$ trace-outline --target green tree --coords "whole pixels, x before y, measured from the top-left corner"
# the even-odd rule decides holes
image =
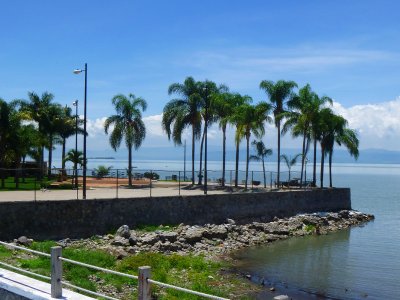
[[[262,163],[263,174],[264,184],[264,188],[266,188],[266,179],[265,162],[265,158],[269,156],[273,153],[272,149],[268,148],[267,149],[265,145],[260,139],[259,141],[255,140],[252,143],[256,151],[256,154],[250,156],[250,160],[259,161],[263,162]]]
[[[237,112],[235,116],[238,126],[238,132],[246,138],[246,160],[245,183],[245,189],[247,189],[248,178],[249,164],[249,152],[250,138],[252,133],[256,138],[261,138],[265,132],[264,124],[266,120],[269,120],[268,113],[272,106],[264,102],[262,102],[254,106],[246,104],[238,107]]]
[[[286,102],[293,97],[293,89],[297,87],[297,85],[294,81],[290,81],[280,80],[275,83],[272,81],[263,80],[260,84],[260,88],[265,91],[268,96],[273,108],[274,119],[277,130],[278,135],[277,144],[277,158],[278,162],[277,171],[277,181],[279,184],[280,178],[280,162],[281,154],[280,156],[281,140],[281,122],[284,111],[285,113]]]
[[[132,94],[129,94],[128,97],[121,94],[119,94],[113,97],[112,102],[116,110],[117,114],[111,116],[106,119],[104,128],[107,135],[111,125],[114,126],[109,139],[111,147],[116,151],[119,147],[124,137],[125,139],[125,143],[128,149],[128,180],[129,186],[132,186],[132,149],[138,149],[141,145],[145,138],[146,132],[145,125],[142,119],[142,111],[145,111],[147,107],[146,101],[142,98],[136,97]]]
[[[183,84],[178,83],[174,83],[169,86],[168,91],[168,95],[177,94],[180,98],[169,101],[165,106],[163,110],[162,124],[163,130],[167,133],[168,139],[172,139],[176,145],[182,145],[182,134],[184,129],[191,126],[192,132],[192,184],[195,184],[195,171],[194,167],[195,153],[195,140],[200,138],[201,134],[201,123],[202,117],[201,115],[202,99],[199,93],[199,86],[195,80],[191,77],[187,77]]]
[[[226,92],[218,94],[213,97],[213,107],[216,116],[219,123],[219,126],[222,132],[222,146],[223,150],[222,165],[222,181],[221,183],[223,187],[225,184],[226,162],[226,130],[229,123],[237,107],[250,101],[251,99],[248,97],[244,97],[239,94],[235,94]]]
[[[49,145],[48,144],[49,108],[53,105],[54,95],[45,91],[41,96],[33,92],[28,92],[29,101],[19,100],[21,108],[22,117],[27,120],[31,120],[36,122],[38,126],[38,131],[40,135],[39,141],[40,145],[39,150],[39,163],[42,177],[44,170],[44,147]]]
[[[285,162],[289,172],[289,177],[288,179],[290,182],[291,178],[291,169],[297,162],[298,158],[302,156],[301,152],[300,154],[295,155],[293,158],[284,154],[282,155],[281,156],[281,157],[284,161]]]

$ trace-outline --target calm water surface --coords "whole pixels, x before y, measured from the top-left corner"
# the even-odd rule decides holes
[[[313,236],[302,238],[294,238],[272,244],[267,246],[248,249],[237,254],[241,270],[278,284],[282,283],[292,288],[326,296],[337,299],[400,299],[400,166],[368,165],[359,166],[351,165],[340,165],[335,167],[334,185],[351,187],[353,208],[365,212],[375,214],[376,220],[363,226],[323,236]]]

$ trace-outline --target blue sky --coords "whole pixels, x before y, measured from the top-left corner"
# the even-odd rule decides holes
[[[83,75],[72,75],[72,69],[88,64],[88,117],[92,120],[93,132],[101,127],[101,119],[113,113],[111,98],[118,93],[133,93],[146,99],[149,107],[144,115],[154,121],[168,100],[167,89],[169,84],[183,81],[189,74],[199,80],[209,79],[229,86],[231,90],[252,96],[255,102],[266,99],[258,87],[260,81],[286,79],[295,81],[301,86],[309,82],[316,92],[332,97],[341,111],[350,118],[350,124],[363,133],[370,127],[363,116],[384,110],[389,113],[399,109],[400,84],[399,35],[400,21],[398,17],[400,3],[395,1],[165,1],[3,1],[1,8],[0,57],[0,97],[7,100],[26,97],[28,91],[53,93],[57,102],[70,105],[74,99],[83,100]],[[395,137],[400,131],[400,126],[394,115],[382,118],[393,120],[387,126],[365,137],[364,148],[380,146],[373,143],[377,135],[388,143],[383,148],[400,149],[400,144]],[[160,131],[149,138],[162,137]],[[382,124],[382,119],[378,119],[376,125]]]

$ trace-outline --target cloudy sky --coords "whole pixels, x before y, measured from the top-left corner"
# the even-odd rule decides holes
[[[334,99],[334,109],[348,118],[350,126],[358,131],[362,149],[373,148],[400,150],[400,55],[398,1],[341,0],[335,1],[224,1],[185,1],[181,0],[161,1],[20,1],[2,3],[0,62],[0,97],[6,100],[26,97],[28,91],[53,93],[57,102],[70,106],[75,99],[83,100],[83,75],[73,75],[72,70],[88,63],[88,85],[89,149],[109,149],[102,127],[105,118],[114,112],[110,100],[117,93],[133,93],[146,99],[149,108],[144,114],[149,134],[143,147],[157,147],[171,145],[161,130],[160,122],[163,106],[171,99],[166,92],[170,83],[183,81],[188,75],[200,80],[208,79],[228,85],[232,91],[250,95],[256,102],[267,99],[258,87],[261,80],[295,80],[301,87],[308,82],[319,95],[327,95]],[[220,136],[216,126],[210,133],[210,144],[220,145]],[[271,126],[267,131],[266,141],[275,141],[275,131]],[[298,142],[287,138],[283,141],[287,147],[298,147]]]

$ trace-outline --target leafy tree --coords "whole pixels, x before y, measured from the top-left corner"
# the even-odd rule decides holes
[[[44,149],[48,144],[49,109],[53,104],[54,95],[45,91],[41,96],[33,92],[28,92],[29,101],[19,100],[19,104],[21,105],[21,113],[23,118],[27,120],[31,120],[36,122],[38,126],[38,131],[40,135],[40,139],[39,140],[40,144],[39,153],[39,163],[41,170],[41,175],[43,175],[44,167]],[[51,167],[51,165],[48,166]]]
[[[112,166],[107,167],[103,165],[99,165],[98,167],[94,169],[95,174],[98,179],[103,178],[108,175],[109,175],[110,171],[112,168]]]
[[[246,166],[245,189],[247,189],[248,176],[249,164],[249,152],[250,138],[252,133],[256,138],[260,138],[264,135],[265,131],[264,124],[266,120],[269,120],[268,113],[271,107],[268,103],[263,102],[254,106],[246,104],[238,107],[235,117],[237,121],[238,127],[238,132],[243,135],[246,139]]]
[[[222,164],[222,181],[221,183],[223,187],[225,184],[226,162],[226,130],[229,123],[237,107],[251,101],[250,97],[244,97],[239,94],[235,94],[226,92],[224,93],[216,94],[213,98],[213,108],[215,112],[216,117],[219,123],[219,126],[222,132],[223,153]]]
[[[145,111],[147,107],[146,101],[142,98],[136,97],[132,94],[129,94],[128,97],[121,94],[119,94],[113,97],[112,102],[116,110],[117,114],[111,116],[106,119],[104,128],[107,135],[111,125],[114,126],[109,139],[111,147],[116,151],[119,147],[124,137],[125,143],[128,149],[128,174],[129,186],[132,186],[132,149],[138,149],[141,145],[145,138],[146,132],[145,125],[142,119],[142,111]]]
[[[281,122],[283,115],[285,111],[286,102],[293,97],[293,89],[298,85],[293,81],[288,81],[280,80],[275,83],[272,81],[263,80],[260,84],[260,88],[265,91],[268,96],[273,108],[274,119],[277,130],[278,135],[277,146],[277,157],[278,161],[277,172],[277,181],[279,184],[280,178],[280,162],[281,154],[280,156],[281,140]]]
[[[162,124],[163,130],[167,133],[168,139],[172,139],[176,145],[182,145],[182,134],[184,129],[191,126],[192,132],[192,184],[195,184],[194,166],[195,154],[195,140],[200,138],[201,134],[201,123],[202,117],[201,115],[202,99],[199,92],[199,84],[191,77],[187,77],[183,84],[178,83],[174,83],[169,86],[168,91],[168,95],[177,94],[180,98],[169,101],[165,106],[163,111]]]
[[[297,162],[298,158],[302,156],[301,152],[300,154],[295,155],[293,158],[284,154],[280,156],[283,159],[287,166],[289,173],[289,182],[291,179],[291,169]]]
[[[250,160],[259,161],[263,162],[262,163],[263,174],[264,184],[264,188],[266,188],[266,179],[265,162],[265,158],[269,156],[273,153],[272,149],[266,148],[264,143],[260,140],[259,141],[255,140],[252,143],[256,151],[256,154],[250,156]]]

